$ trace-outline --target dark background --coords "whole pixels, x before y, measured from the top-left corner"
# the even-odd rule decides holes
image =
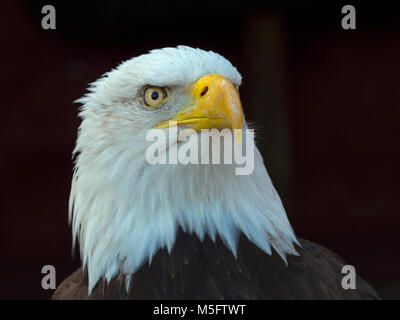
[[[282,198],[293,226],[298,235],[324,245],[340,255],[385,298],[400,298],[399,132],[398,127],[400,112],[400,7],[389,1],[356,2],[324,1],[265,1],[263,5],[253,6],[247,3],[206,1],[176,2],[110,1],[88,3],[59,1],[4,1],[1,6],[1,127],[0,275],[0,299],[36,299],[49,298],[53,292],[41,289],[42,265],[53,264],[57,271],[57,285],[79,265],[79,258],[71,259],[71,231],[67,223],[67,207],[72,169],[71,155],[79,122],[76,116],[78,106],[72,102],[83,95],[88,84],[122,61],[156,48],[182,44],[218,52],[230,60],[244,76],[241,95],[247,119],[255,123],[262,136],[261,148],[270,174]],[[341,29],[341,7],[352,3],[356,8],[357,30]],[[42,30],[41,25],[41,7],[50,3],[56,7],[56,30]]]

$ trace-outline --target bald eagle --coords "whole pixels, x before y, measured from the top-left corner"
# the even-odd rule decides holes
[[[233,143],[245,143],[240,131],[248,129],[238,93],[242,76],[229,61],[217,53],[183,46],[155,50],[124,62],[92,84],[87,94],[77,101],[82,104],[80,114],[82,120],[74,153],[76,160],[70,195],[69,216],[74,238],[79,240],[82,266],[59,285],[52,298],[57,299],[379,299],[376,293],[361,277],[356,276],[356,289],[343,289],[342,284],[342,268],[345,263],[336,255],[319,245],[296,237],[286,215],[284,208],[268,174],[258,148],[254,148],[254,170],[249,174],[238,175],[235,171],[236,163],[220,164],[179,163],[173,164],[150,164],[146,156],[150,144],[146,136],[150,129],[169,130],[174,122],[179,133],[192,128],[191,136],[200,134],[205,129],[232,130]],[[183,148],[185,141],[173,141],[166,144],[167,151],[172,150],[172,145]]]

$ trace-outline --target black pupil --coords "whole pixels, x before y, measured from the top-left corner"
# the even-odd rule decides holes
[[[155,91],[153,93],[152,91],[151,97],[153,100],[157,100],[159,97],[159,93]]]

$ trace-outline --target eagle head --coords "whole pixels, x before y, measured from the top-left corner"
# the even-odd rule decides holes
[[[161,248],[173,249],[178,227],[202,240],[206,236],[214,240],[218,235],[235,255],[239,233],[243,234],[261,249],[271,255],[271,247],[285,259],[285,254],[297,254],[293,244],[297,242],[279,197],[272,184],[258,149],[254,147],[254,171],[247,175],[237,175],[233,169],[236,164],[150,164],[147,158],[150,142],[148,138],[149,131],[156,129],[167,132],[175,126],[178,135],[190,130],[192,136],[197,136],[205,129],[227,129],[233,132],[234,143],[245,143],[241,133],[247,127],[239,95],[241,76],[235,67],[226,59],[217,53],[181,46],[156,50],[124,62],[92,84],[87,94],[77,101],[82,104],[80,114],[82,120],[74,153],[76,161],[70,196],[70,219],[74,237],[79,239],[83,267],[88,271],[90,292],[101,277],[109,280],[118,275],[127,275],[127,280],[146,262],[150,262],[155,253]],[[173,143],[168,139],[166,151],[171,152]],[[183,143],[178,141],[177,148],[183,147]]]

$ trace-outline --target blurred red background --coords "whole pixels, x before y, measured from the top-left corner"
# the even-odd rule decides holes
[[[53,264],[57,271],[57,285],[79,265],[79,252],[73,260],[71,254],[71,231],[67,223],[67,207],[72,169],[71,155],[79,122],[75,100],[84,94],[88,84],[122,61],[154,48],[184,44],[218,52],[230,60],[244,76],[241,95],[247,117],[262,133],[261,147],[267,167],[288,211],[288,215],[297,234],[326,246],[340,255],[350,264],[386,298],[400,298],[399,167],[400,158],[398,125],[399,121],[400,19],[392,2],[380,4],[378,15],[375,4],[357,5],[357,30],[341,29],[341,6],[329,0],[322,6],[306,1],[302,4],[283,1],[253,8],[229,3],[215,4],[212,11],[208,7],[193,8],[175,3],[161,5],[115,1],[98,1],[95,5],[54,2],[7,2],[2,5],[1,33],[2,39],[2,111],[0,168],[2,173],[0,216],[1,275],[0,299],[36,299],[49,298],[53,292],[41,289],[42,265]],[[57,30],[41,29],[41,6],[52,3],[56,8]]]

